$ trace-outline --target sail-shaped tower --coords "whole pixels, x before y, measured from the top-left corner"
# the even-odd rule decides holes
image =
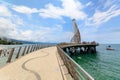
[[[72,43],[81,43],[81,38],[79,30],[75,19],[72,20],[73,24],[74,34],[71,40]]]

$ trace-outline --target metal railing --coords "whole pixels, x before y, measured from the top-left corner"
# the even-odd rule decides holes
[[[63,48],[61,48],[58,46],[57,45],[58,52],[63,61],[65,66],[67,67],[68,71],[72,77],[73,79],[74,80],[94,80],[94,78],[90,75],[79,65],[70,57],[66,54],[68,53],[66,53],[61,49]]]
[[[20,46],[7,49],[1,49],[0,52],[0,67],[4,66],[7,62],[8,63],[12,62],[21,57],[27,54],[40,49],[43,48],[51,46],[54,46],[50,44],[32,44],[30,45],[22,45]]]

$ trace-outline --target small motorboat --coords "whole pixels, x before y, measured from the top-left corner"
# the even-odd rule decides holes
[[[106,50],[116,50],[111,48],[110,48],[106,48]]]
[[[110,44],[107,48],[106,46],[106,50],[116,50],[112,48],[111,48]]]

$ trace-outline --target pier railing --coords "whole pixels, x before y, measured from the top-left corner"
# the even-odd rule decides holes
[[[70,57],[66,54],[68,53],[66,53],[58,46],[57,45],[58,52],[63,61],[65,66],[67,67],[68,71],[72,77],[73,79],[74,80],[94,80],[94,78],[90,75],[79,65]]]
[[[43,48],[51,46],[54,46],[50,44],[32,44],[30,45],[23,45],[11,48],[7,49],[1,49],[0,52],[0,67],[3,66],[8,63],[12,62],[21,57],[32,52],[40,49]]]

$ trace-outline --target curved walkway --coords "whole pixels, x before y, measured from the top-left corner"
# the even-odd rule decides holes
[[[21,58],[10,64],[9,64],[4,67],[0,69],[0,80],[63,80],[60,68],[58,62],[56,54],[57,50],[56,47],[48,47],[50,48],[45,48],[31,53]]]

